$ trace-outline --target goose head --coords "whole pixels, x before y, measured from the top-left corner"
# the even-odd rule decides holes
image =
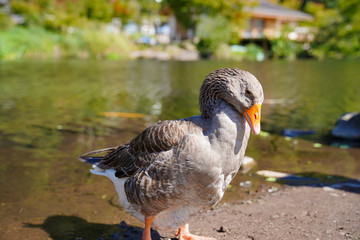
[[[249,125],[253,133],[256,135],[260,133],[260,128],[261,106],[264,99],[263,89],[259,81],[249,72],[235,68],[223,68],[211,72],[205,79],[201,87],[199,100],[201,115],[206,118],[211,118],[212,113],[217,103],[221,100],[225,101],[244,117]]]

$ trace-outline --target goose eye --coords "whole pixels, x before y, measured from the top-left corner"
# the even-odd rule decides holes
[[[245,91],[245,92],[247,96],[251,96],[252,94],[252,92],[248,90]]]

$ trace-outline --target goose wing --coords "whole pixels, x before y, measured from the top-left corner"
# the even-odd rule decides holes
[[[120,178],[134,175],[137,170],[146,168],[156,159],[158,159],[160,154],[175,148],[186,135],[200,131],[200,128],[189,120],[184,119],[180,120],[176,120],[162,121],[146,129],[139,135],[130,142],[124,145],[112,148],[97,150],[86,154],[80,157],[80,160],[97,165],[99,167],[104,169],[113,168],[116,170],[116,176]]]

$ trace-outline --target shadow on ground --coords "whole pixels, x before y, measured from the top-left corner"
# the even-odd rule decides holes
[[[322,187],[328,187],[354,193],[360,194],[360,182],[359,180],[346,177],[337,175],[329,175],[321,173],[315,172],[303,172],[291,175],[278,179],[277,182],[288,185],[293,186],[299,186]]]
[[[141,239],[143,230],[142,228],[135,227],[127,225],[125,222],[118,224],[110,225],[112,224],[91,223],[79,217],[75,216],[50,216],[45,220],[43,224],[30,224],[28,223],[24,226],[31,228],[39,228],[47,232],[50,238],[54,240],[99,240],[99,239],[106,240],[136,240]],[[157,231],[152,230],[152,240],[158,240],[162,239]]]

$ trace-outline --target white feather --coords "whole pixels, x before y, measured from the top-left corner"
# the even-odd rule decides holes
[[[90,172],[97,175],[105,176],[110,179],[113,183],[118,194],[120,203],[123,208],[128,212],[141,221],[144,221],[144,217],[142,214],[135,210],[133,206],[127,199],[124,187],[124,185],[128,177],[123,178],[119,178],[115,176],[116,170],[114,169],[109,169],[105,170],[101,169],[94,165]]]

